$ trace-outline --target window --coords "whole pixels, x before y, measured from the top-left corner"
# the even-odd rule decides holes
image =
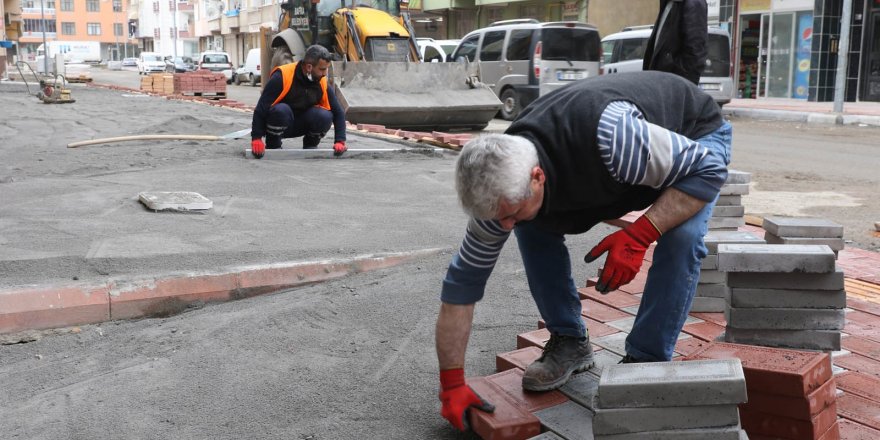
[[[532,37],[533,31],[531,30],[512,30],[509,40],[506,57],[508,61],[526,60],[530,59]]]
[[[87,23],[87,35],[101,35],[101,24],[99,23]]]
[[[602,50],[598,33],[594,30],[588,29],[553,28],[545,28],[542,33],[542,59],[547,60],[590,61],[599,61]]]
[[[474,61],[476,53],[479,35],[474,35],[470,37],[461,42],[461,43],[455,54],[454,59],[456,61],[460,58],[465,58],[469,61]]]
[[[25,32],[35,32],[39,33],[46,32],[52,33],[56,32],[56,20],[24,19],[23,22],[23,28]]]
[[[618,56],[615,62],[634,60],[642,60],[644,57],[644,53],[646,49],[648,38],[633,38],[621,40],[619,45],[620,51]]]
[[[99,0],[86,0],[86,10],[89,12],[98,12],[100,11],[100,7]]]
[[[61,0],[60,4],[61,8],[59,8],[63,11],[74,11],[74,1],[72,0]]]
[[[123,36],[123,24],[121,23],[114,23],[114,35],[117,36]]]
[[[483,39],[482,46],[480,52],[480,61],[500,61],[502,52],[504,39],[505,37],[506,31],[492,31],[486,33]]]
[[[120,0],[113,0],[112,5],[113,12],[122,12],[123,10],[122,5],[122,1]]]
[[[444,62],[443,57],[440,53],[436,48],[431,46],[425,47],[424,58],[423,56],[425,62],[433,62],[435,59],[439,62]]]
[[[75,23],[73,22],[62,22],[62,34],[65,35],[74,35],[76,34],[75,27]]]

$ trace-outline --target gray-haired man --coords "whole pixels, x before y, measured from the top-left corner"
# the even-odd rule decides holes
[[[654,241],[658,242],[638,314],[626,344],[625,362],[668,361],[695,294],[700,262],[707,252],[702,240],[718,191],[725,180],[730,153],[731,131],[711,97],[683,78],[664,72],[640,72],[601,76],[580,81],[539,98],[514,121],[504,135],[492,135],[473,140],[464,147],[456,165],[456,188],[465,211],[472,215],[465,238],[444,279],[436,331],[436,346],[440,370],[442,415],[461,430],[469,407],[492,409],[465,384],[463,368],[475,303],[482,298],[488,277],[511,230],[516,234],[531,293],[551,335],[541,357],[524,371],[523,387],[534,392],[560,388],[573,373],[585,370],[593,364],[591,345],[581,314],[581,305],[571,273],[571,265],[564,235],[586,232],[599,222],[652,206],[632,225],[605,238],[584,257],[589,262],[608,252],[597,289],[606,293],[630,282],[639,270],[646,250]]]

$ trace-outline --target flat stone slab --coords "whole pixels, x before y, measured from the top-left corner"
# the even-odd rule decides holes
[[[194,211],[211,209],[213,205],[212,201],[198,193],[178,191],[180,192],[141,192],[138,196],[139,201],[148,208],[155,211],[167,210],[186,211]]]
[[[697,285],[696,292],[696,296],[719,298],[727,298],[729,295],[729,287],[723,283],[702,283],[703,279],[702,274],[700,280],[701,283]],[[722,272],[723,274],[727,273]]]
[[[827,245],[834,251],[839,251],[844,249],[845,245],[845,240],[842,238],[823,238],[801,237],[779,237],[766,231],[764,238],[768,244],[799,244],[822,245]]]
[[[570,401],[563,404],[559,405],[533,413],[540,421],[544,428],[568,440],[591,440],[594,438],[593,433],[593,412],[573,401]]]
[[[842,309],[846,307],[846,290],[798,290],[764,289],[732,288],[730,292],[730,306],[741,308],[793,308],[826,309]]]
[[[728,173],[727,178],[725,182],[727,184],[746,184],[750,183],[751,179],[751,173],[747,172],[730,169],[728,169]]]
[[[708,229],[733,228],[737,228],[741,227],[745,225],[745,219],[742,217],[713,217],[715,216],[709,218],[708,223]]]
[[[713,207],[712,217],[744,217],[744,206],[740,205],[732,205],[728,206],[722,205],[717,205]]]
[[[716,206],[734,206],[741,205],[742,199],[742,195],[719,195],[716,202]]]
[[[835,253],[826,245],[782,245],[760,244],[718,244],[719,270],[729,272],[745,272],[808,273],[829,273],[835,271]]]
[[[537,436],[532,437],[527,440],[566,440],[551,431],[547,431]]]
[[[718,246],[723,243],[732,244],[766,244],[765,240],[749,232],[743,231],[709,231],[704,237],[704,242],[708,249],[708,255],[717,254]]]
[[[727,327],[722,337],[724,341],[739,344],[806,350],[835,351],[841,349],[841,332],[837,330],[781,330],[759,329],[740,329]]]
[[[587,372],[596,376],[597,378],[601,375],[605,368],[611,365],[616,365],[622,358],[624,354],[619,354],[606,350],[601,350],[593,353],[594,364]]]
[[[683,362],[661,362],[613,365],[605,369],[599,381],[598,406],[603,409],[620,408],[667,407],[676,407],[737,404],[747,402],[745,379],[740,359],[725,359],[723,360],[703,360]]]
[[[690,312],[714,312],[712,313],[724,312],[728,306],[727,299],[722,298],[694,296]]]
[[[765,218],[763,222],[763,227],[766,231],[779,237],[800,237],[823,238],[836,238],[843,237],[843,226],[830,220],[822,218],[790,217],[771,216]]]
[[[599,381],[599,377],[590,371],[573,375],[568,382],[558,390],[573,401],[591,410],[595,410],[595,399],[598,389]]]
[[[738,426],[731,426],[731,427],[700,429],[652,431],[633,433],[606,435],[596,435],[594,440],[708,440],[748,440],[746,433]]]
[[[593,339],[591,338],[592,343],[621,356],[625,356],[625,341],[628,336],[628,333],[619,332]]]
[[[721,187],[719,195],[723,196],[730,195],[744,195],[749,194],[749,184],[725,184]]]
[[[731,427],[739,425],[739,413],[736,405],[713,405],[707,406],[633,408],[614,408],[610,409],[598,408],[593,416],[593,434],[598,435],[604,435],[654,431]]]
[[[725,313],[728,328],[751,329],[800,330],[840,330],[844,328],[845,322],[845,311],[841,309],[814,309],[792,308],[744,308],[728,307]]]
[[[727,283],[730,288],[756,288],[779,289],[810,290],[840,290],[845,288],[844,274],[841,269],[834,272],[828,273],[729,273]]]
[[[718,261],[717,258],[717,254],[712,255],[708,255],[702,259],[701,264],[701,270],[717,270],[717,265]]]

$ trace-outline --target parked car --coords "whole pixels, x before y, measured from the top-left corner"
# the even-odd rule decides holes
[[[418,45],[421,57],[424,62],[441,62],[452,61],[451,56],[460,41],[459,39],[449,40],[435,40],[431,38],[417,38],[416,41]]]
[[[229,54],[225,52],[215,51],[207,51],[200,54],[197,65],[199,69],[206,69],[215,72],[220,72],[224,74],[228,83],[232,83],[233,69]]]
[[[730,59],[730,38],[728,32],[718,27],[709,27],[707,45],[708,55],[705,68],[700,78],[699,86],[716,101],[720,107],[732,101],[735,92]],[[627,27],[622,31],[603,38],[602,43],[604,64],[603,68],[604,74],[609,74],[642,70],[644,52],[651,33],[652,26]]]
[[[137,65],[139,74],[146,75],[155,72],[165,72],[165,63],[162,56],[158,53],[152,52],[142,52],[138,58]]]
[[[540,96],[576,80],[599,75],[601,50],[599,32],[594,26],[577,22],[542,22],[532,19],[517,19],[495,22],[488,27],[472,31],[462,39],[452,56],[453,60],[461,62],[465,61],[478,63],[479,80],[493,89],[503,104],[500,114],[503,119],[513,120],[522,109]]]
[[[182,73],[191,71],[195,70],[195,66],[192,58],[188,57],[166,57],[165,62],[165,71],[172,73]]]
[[[261,81],[261,55],[259,47],[248,51],[245,61],[235,72],[233,79],[234,84],[238,85],[243,82],[247,82],[254,87]]]
[[[137,66],[137,64],[138,58],[134,57],[127,57],[129,58],[124,58],[122,61],[122,66],[125,67]]]

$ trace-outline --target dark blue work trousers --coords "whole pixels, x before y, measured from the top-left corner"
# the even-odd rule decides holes
[[[330,128],[332,121],[332,112],[316,106],[314,106],[302,112],[294,113],[290,106],[284,103],[278,103],[270,108],[267,119],[266,148],[271,149],[281,148],[283,138],[303,137],[303,148],[315,148]]]

